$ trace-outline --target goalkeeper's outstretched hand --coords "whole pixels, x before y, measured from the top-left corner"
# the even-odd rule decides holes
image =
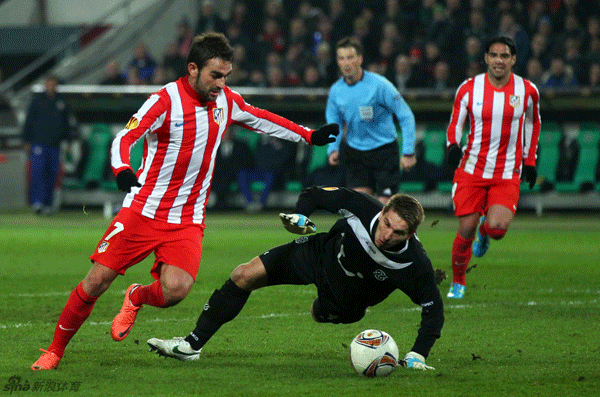
[[[310,139],[312,145],[321,146],[326,145],[335,141],[335,136],[339,135],[340,130],[339,129],[339,125],[335,123],[331,123],[323,126],[313,132]]]
[[[425,358],[421,354],[411,351],[405,356],[404,360],[400,360],[400,365],[404,367],[417,369],[422,370],[435,370],[435,368],[425,364]]]
[[[279,216],[284,226],[289,232],[302,235],[316,232],[316,227],[314,223],[307,217],[301,214],[288,214],[280,213]]]

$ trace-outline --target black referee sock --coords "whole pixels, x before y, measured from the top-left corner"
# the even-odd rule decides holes
[[[230,321],[236,317],[242,309],[251,293],[240,288],[229,278],[222,287],[214,292],[204,307],[204,309],[197,321],[196,327],[185,339],[190,344],[193,349],[198,350],[215,334],[222,325]]]

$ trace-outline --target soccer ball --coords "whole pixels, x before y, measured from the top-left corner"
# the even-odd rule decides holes
[[[350,344],[349,355],[351,364],[357,373],[366,377],[384,377],[390,374],[394,370],[398,363],[399,351],[394,339],[384,331],[368,329],[362,332],[356,336]]]

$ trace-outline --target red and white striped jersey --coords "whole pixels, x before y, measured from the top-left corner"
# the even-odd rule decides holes
[[[313,130],[303,127],[273,113],[248,105],[238,93],[225,86],[215,101],[202,102],[185,77],[166,85],[159,91],[151,95],[129,121],[126,127],[116,135],[111,148],[111,166],[115,175],[126,168],[130,168],[130,149],[134,143],[145,136],[143,159],[137,174],[141,187],[133,187],[124,200],[123,205],[149,218],[176,224],[204,224],[206,206],[209,194],[217,150],[225,130],[233,123],[255,131],[295,142],[303,140],[308,144]]]
[[[522,162],[532,166],[536,166],[536,154],[541,125],[539,109],[539,93],[535,84],[512,73],[508,83],[500,89],[493,87],[488,80],[487,73],[483,73],[463,82],[457,91],[450,122],[447,132],[447,146],[455,143],[460,146],[465,121],[468,114],[470,122],[470,130],[466,144],[463,148],[464,154],[459,166],[467,173],[487,179],[520,179]]]

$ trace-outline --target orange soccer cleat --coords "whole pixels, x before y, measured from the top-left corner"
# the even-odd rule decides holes
[[[32,365],[31,370],[46,370],[57,369],[58,366],[61,359],[61,357],[50,351],[45,350],[43,349],[39,349],[44,352],[36,362]]]
[[[133,290],[142,284],[133,284],[126,290],[123,305],[120,311],[113,320],[111,328],[111,336],[116,341],[121,341],[127,337],[135,322],[138,312],[144,305],[134,306],[130,300],[130,295]]]

